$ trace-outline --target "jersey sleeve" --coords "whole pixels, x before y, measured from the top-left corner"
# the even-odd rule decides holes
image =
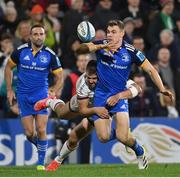
[[[132,62],[137,64],[139,66],[144,62],[146,58],[144,54],[140,51],[136,49],[133,51],[131,51],[132,61]]]
[[[18,64],[19,63],[20,51],[19,49],[15,49],[12,53],[10,57],[13,63]]]
[[[60,64],[60,59],[55,55],[51,54],[51,66],[50,66],[53,72],[54,71],[55,71],[59,69],[62,69],[61,62]]]
[[[88,98],[89,94],[89,90],[87,86],[84,81],[83,77],[82,76],[77,80],[76,87],[76,91],[78,100],[79,99],[83,99]]]

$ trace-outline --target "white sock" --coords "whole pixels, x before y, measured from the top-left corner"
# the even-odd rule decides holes
[[[66,157],[73,151],[78,147],[73,148],[75,149],[70,150],[67,145],[67,140],[62,147],[58,156],[56,156],[55,160],[59,163],[61,164]]]
[[[48,107],[49,105],[54,112],[55,110],[57,105],[61,103],[61,104],[65,104],[63,100],[57,99],[48,99],[46,103]]]

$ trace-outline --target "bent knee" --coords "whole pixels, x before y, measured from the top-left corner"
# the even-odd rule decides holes
[[[35,134],[36,133],[32,130],[25,130],[25,134],[27,138],[32,138]]]
[[[73,130],[72,130],[69,136],[69,141],[72,143],[77,143],[78,142],[78,138],[76,132]]]
[[[99,138],[100,142],[105,143],[109,141],[110,137],[109,135],[103,134],[102,135],[98,135],[98,140]]]

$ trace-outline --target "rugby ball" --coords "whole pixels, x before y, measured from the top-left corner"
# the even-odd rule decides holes
[[[78,25],[77,30],[77,34],[79,38],[82,42],[88,42],[92,41],[95,37],[95,30],[94,26],[89,22],[87,21],[83,21]]]

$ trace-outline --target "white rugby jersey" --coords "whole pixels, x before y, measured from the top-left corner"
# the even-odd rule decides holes
[[[89,98],[89,104],[93,103],[92,102],[92,100],[94,96],[94,91],[89,89],[89,88],[85,81],[85,73],[83,73],[78,79],[76,83],[76,95],[73,96],[70,101],[70,109],[75,112],[78,112],[79,108],[78,110],[78,101],[76,100],[80,99],[84,99]]]
[[[83,73],[78,79],[76,85],[76,95],[73,96],[70,101],[70,109],[75,112],[78,112],[79,110],[78,105],[78,101],[76,100],[81,99],[85,99],[89,98],[89,106],[91,106],[93,99],[94,95],[94,91],[89,89],[89,88],[85,81],[85,73]],[[129,88],[131,85],[135,83],[133,80],[128,80],[126,84],[126,88]]]

